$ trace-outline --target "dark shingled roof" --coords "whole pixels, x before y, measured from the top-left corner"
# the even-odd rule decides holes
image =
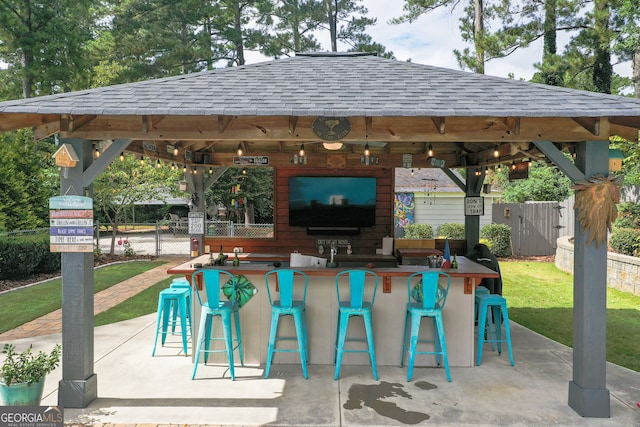
[[[463,192],[440,168],[395,168],[395,192],[425,192],[429,190],[438,193],[461,193]],[[460,180],[464,182],[464,180],[458,171],[452,171]]]
[[[133,83],[0,103],[0,113],[127,115],[244,115],[309,116],[466,116],[574,117],[640,116],[640,100],[636,99],[536,84],[394,60],[369,55],[343,54],[310,54],[272,61]]]

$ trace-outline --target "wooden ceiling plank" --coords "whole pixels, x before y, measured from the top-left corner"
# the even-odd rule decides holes
[[[60,132],[60,121],[52,122],[43,124],[39,126],[34,127],[34,137],[36,140],[40,140],[50,136],[56,133]]]
[[[68,131],[72,132],[80,129],[87,124],[96,119],[97,115],[84,115],[80,116],[71,116]]]

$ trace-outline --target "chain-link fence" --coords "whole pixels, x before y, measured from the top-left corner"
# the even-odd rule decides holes
[[[154,223],[133,223],[120,225],[115,232],[110,224],[95,222],[94,227],[94,245],[98,252],[104,254],[110,254],[113,246],[114,255],[149,255],[153,256],[168,255],[179,255],[190,256],[190,239],[188,221],[182,219],[177,221],[169,221],[165,220]],[[231,221],[206,221],[205,230],[208,236],[214,236],[218,238],[269,238],[274,236],[273,224],[238,224]],[[49,233],[49,228],[41,228],[37,229],[13,231],[0,233],[0,236],[24,236],[42,233]]]

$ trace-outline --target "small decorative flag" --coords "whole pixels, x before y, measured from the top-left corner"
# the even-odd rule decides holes
[[[450,268],[451,264],[451,259],[449,243],[448,238],[445,241],[444,253],[443,257],[444,261],[442,267],[443,268]]]

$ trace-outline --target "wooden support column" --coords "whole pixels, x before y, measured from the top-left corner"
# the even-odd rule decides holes
[[[467,247],[467,251],[470,251],[475,245],[479,243],[480,223],[480,216],[465,216],[465,236]],[[479,176],[469,172],[468,169],[467,174],[466,190],[465,193],[466,197],[480,197],[482,186],[484,182],[485,175],[484,173]]]
[[[97,376],[94,371],[94,253],[62,253],[62,292],[63,296],[62,307],[62,378],[59,383],[58,405],[69,408],[84,408],[97,398]],[[77,165],[69,169],[66,179],[61,173],[61,195],[72,195],[85,196],[86,189],[83,185],[83,173],[92,164],[92,142],[87,140],[70,139],[61,141],[72,145],[79,158]]]
[[[606,302],[607,280],[607,244],[596,245],[595,241],[587,246],[588,233],[582,229],[580,222],[576,221],[575,225],[574,258],[573,363],[573,379],[569,384],[568,405],[583,417],[610,418],[610,395],[606,385]],[[598,173],[608,176],[608,141],[589,141],[577,144],[576,157],[576,165],[587,178]]]

